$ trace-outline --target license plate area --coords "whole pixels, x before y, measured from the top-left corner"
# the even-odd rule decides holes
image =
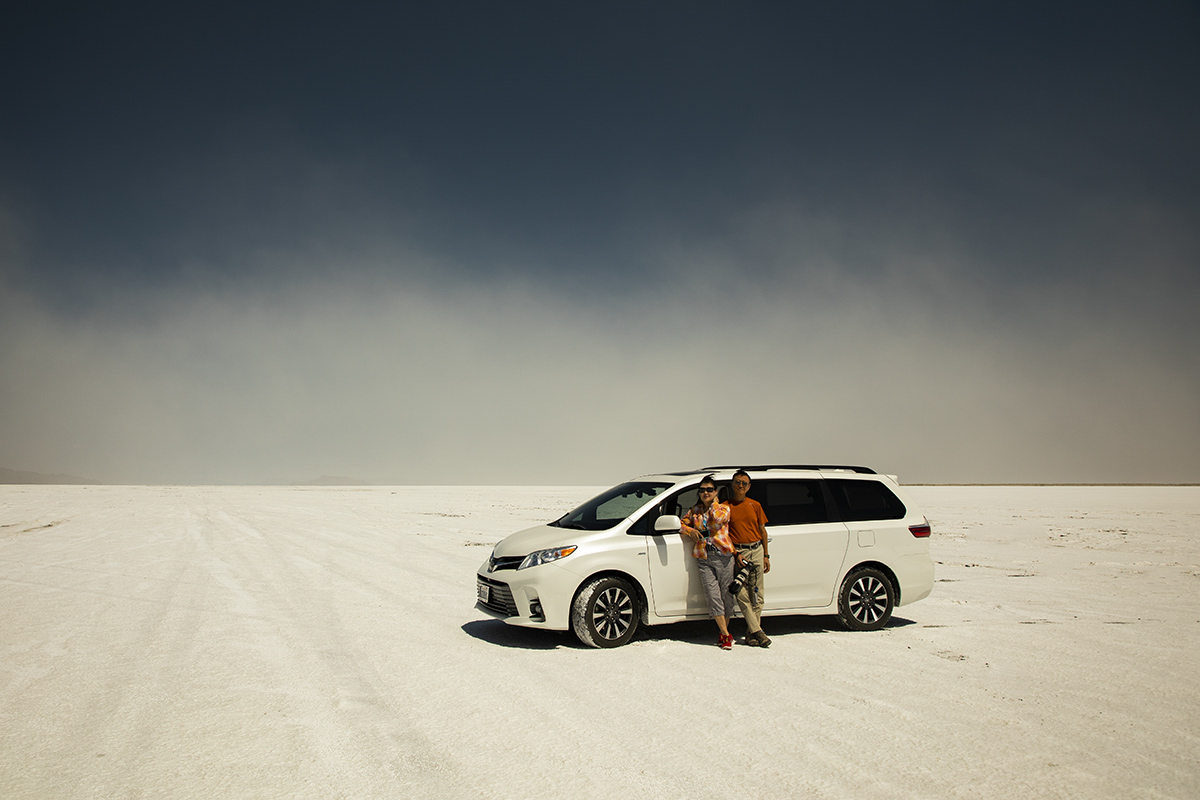
[[[481,582],[477,582],[477,590],[478,600],[483,603],[488,603],[490,599],[490,586]]]

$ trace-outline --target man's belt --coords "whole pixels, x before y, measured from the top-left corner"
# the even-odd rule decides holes
[[[736,543],[735,547],[740,550],[751,550],[761,546],[761,541],[756,541],[749,544]]]

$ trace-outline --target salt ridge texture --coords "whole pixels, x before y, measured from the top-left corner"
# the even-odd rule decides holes
[[[602,487],[350,487],[328,488],[0,486],[0,796],[7,798],[761,797],[984,798],[1193,798],[1200,795],[1200,487],[913,487],[908,490],[932,519],[937,581],[930,599],[898,609],[892,625],[876,633],[844,633],[830,617],[768,618],[773,647],[719,650],[709,621],[647,628],[625,649],[585,650],[570,635],[512,628],[474,611],[474,571],[503,535],[558,516]]]

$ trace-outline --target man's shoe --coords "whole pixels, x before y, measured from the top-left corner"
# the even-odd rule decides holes
[[[758,647],[760,644],[758,637],[759,636],[758,632],[748,632],[744,638],[745,644],[748,646]]]
[[[765,648],[770,647],[771,641],[764,632],[760,630],[757,634],[757,645],[760,647]]]

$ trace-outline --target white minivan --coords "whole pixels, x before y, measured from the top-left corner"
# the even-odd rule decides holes
[[[609,489],[554,522],[515,533],[498,543],[477,572],[478,609],[511,625],[571,631],[584,643],[596,647],[616,647],[630,642],[640,624],[653,625],[709,617],[695,559],[679,534],[681,516],[697,502],[698,486],[704,475],[713,474],[724,502],[734,471],[744,468],[753,483],[747,495],[761,503],[766,514],[771,571],[765,575],[763,616],[836,614],[849,630],[875,630],[887,624],[894,607],[927,598],[934,583],[934,566],[929,551],[930,524],[892,478],[866,468],[805,465],[766,465],[747,467],[717,466],[683,472],[643,476]]]

